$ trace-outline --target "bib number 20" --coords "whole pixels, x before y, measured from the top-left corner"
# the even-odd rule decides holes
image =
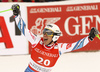
[[[41,57],[37,57],[41,60],[37,61],[37,62],[41,64],[45,64],[43,65],[48,66],[50,65],[50,60],[46,59],[45,60]]]

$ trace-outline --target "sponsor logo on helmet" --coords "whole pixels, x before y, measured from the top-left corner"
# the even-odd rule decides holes
[[[52,28],[54,26],[50,25],[47,25],[47,26]]]
[[[59,30],[56,30],[56,32],[59,32]]]

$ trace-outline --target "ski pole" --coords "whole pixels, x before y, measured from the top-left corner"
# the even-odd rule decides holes
[[[8,9],[6,10],[0,11],[0,13],[7,12],[7,11],[11,11],[13,9]]]
[[[98,34],[96,36],[100,41],[100,38]]]

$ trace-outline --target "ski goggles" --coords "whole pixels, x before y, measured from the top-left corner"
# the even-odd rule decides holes
[[[50,30],[45,28],[43,31],[44,36],[46,34],[48,36],[53,36],[54,32]]]

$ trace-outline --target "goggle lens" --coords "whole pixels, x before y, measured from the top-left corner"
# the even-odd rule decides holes
[[[52,31],[48,29],[44,29],[43,32],[44,36],[45,34],[49,36],[53,36],[53,32]]]

